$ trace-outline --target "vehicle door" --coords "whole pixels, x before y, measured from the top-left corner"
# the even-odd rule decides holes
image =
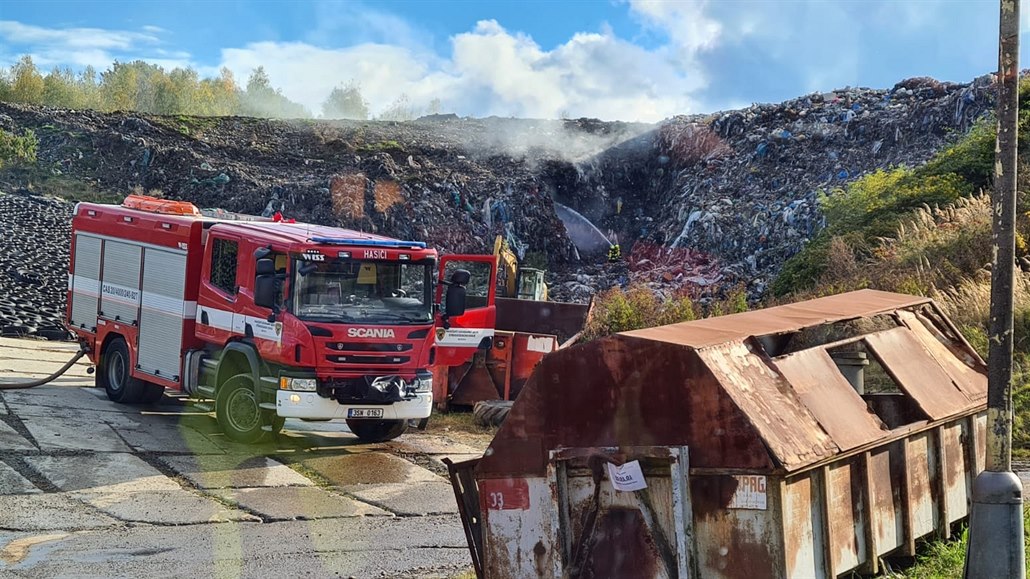
[[[437,287],[436,302],[442,303],[447,286],[444,282],[449,282],[455,271],[466,270],[470,273],[470,280],[466,287],[466,308],[464,314],[446,319],[439,313],[436,328],[436,364],[452,366],[469,362],[477,349],[490,349],[495,330],[496,312],[495,298],[497,273],[497,261],[494,255],[448,255],[441,258],[439,268],[439,283]]]

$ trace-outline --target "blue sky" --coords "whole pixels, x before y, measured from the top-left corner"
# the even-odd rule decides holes
[[[903,78],[923,75],[962,83],[996,68],[998,4],[997,0],[724,0],[716,1],[606,0],[493,2],[483,1],[280,2],[268,1],[92,1],[0,0],[0,66],[8,66],[23,54],[31,54],[43,69],[58,66],[106,68],[112,60],[144,59],[166,67],[191,66],[208,76],[227,66],[242,85],[255,67],[263,64],[275,85],[316,113],[332,87],[356,80],[375,114],[403,97],[418,108],[438,98],[444,110],[463,115],[545,117],[564,115],[654,121],[676,114],[710,112],[850,86],[889,87]],[[1030,18],[1030,7],[1024,8],[1024,26]],[[1020,58],[1025,62],[1030,51],[1025,45]]]

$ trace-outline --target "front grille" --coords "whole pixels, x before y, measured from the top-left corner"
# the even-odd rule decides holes
[[[411,343],[405,344],[365,343],[337,342],[335,343],[328,343],[327,347],[332,350],[362,352],[399,352],[410,351],[413,347]]]
[[[355,364],[378,365],[402,365],[410,362],[410,357],[406,356],[370,356],[348,355],[330,355],[325,358],[330,362],[341,364]]]
[[[405,395],[401,392],[400,385],[395,383],[391,385],[385,392],[371,386],[371,378],[354,378],[352,379],[335,379],[320,381],[319,388],[319,394],[330,398],[342,404],[389,404],[406,400]]]

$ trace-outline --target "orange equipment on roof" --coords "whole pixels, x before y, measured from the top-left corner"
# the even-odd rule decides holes
[[[200,216],[202,215],[198,208],[191,203],[184,201],[179,201],[159,199],[155,197],[143,195],[129,195],[122,203],[122,207],[155,213],[191,216]]]

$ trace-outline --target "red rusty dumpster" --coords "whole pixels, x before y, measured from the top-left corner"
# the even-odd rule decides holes
[[[877,572],[879,558],[890,553],[913,554],[917,538],[949,535],[952,524],[967,516],[972,481],[984,463],[986,370],[983,362],[936,305],[926,298],[864,290],[769,309],[625,333],[551,354],[537,367],[482,459],[449,466],[476,566],[485,577],[834,577],[853,570]],[[869,360],[860,374],[837,366],[840,360]]]

